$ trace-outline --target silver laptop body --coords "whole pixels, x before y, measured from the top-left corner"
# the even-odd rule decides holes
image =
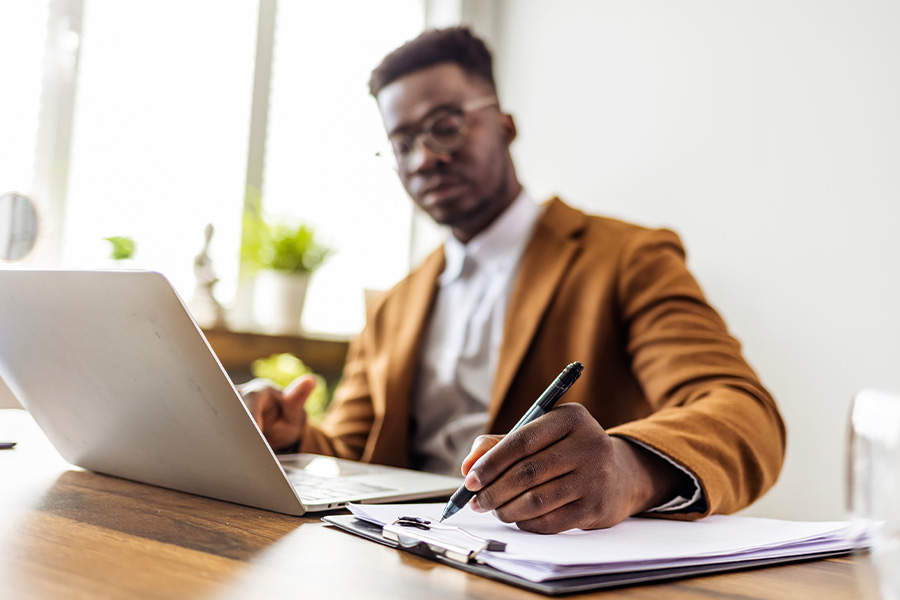
[[[44,271],[0,270],[0,375],[67,461],[90,470],[158,486],[293,515],[339,507],[351,501],[388,502],[448,496],[460,485],[461,479],[311,455],[276,458],[203,335],[170,283],[160,273],[140,271]],[[286,472],[304,479],[332,480],[333,485],[302,502],[302,484],[293,487]],[[345,485],[355,480],[354,491],[348,493]]]

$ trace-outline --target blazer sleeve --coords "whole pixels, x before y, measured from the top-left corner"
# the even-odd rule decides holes
[[[374,412],[366,368],[366,359],[362,335],[351,342],[341,381],[335,391],[335,395],[322,423],[308,422],[304,436],[299,447],[299,452],[315,453],[357,460],[361,459],[374,422]]]
[[[698,479],[705,502],[698,512],[683,514],[679,518],[698,518],[713,513],[731,513],[750,504],[774,484],[783,463],[786,439],[785,427],[773,398],[741,355],[740,344],[728,333],[725,323],[705,298],[686,265],[684,248],[675,233],[665,230],[642,230],[624,250],[619,268],[617,300],[627,339],[627,351],[632,361],[632,369],[653,412],[648,416],[610,429],[608,433],[633,438],[667,456],[684,467]]]

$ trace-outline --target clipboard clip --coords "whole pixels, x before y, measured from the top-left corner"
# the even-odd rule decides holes
[[[439,555],[454,561],[465,563],[477,561],[479,553],[484,551],[501,552],[506,550],[506,543],[476,536],[458,527],[439,524],[420,517],[401,516],[392,523],[384,526],[382,532],[383,537],[393,541],[408,549],[419,546],[422,550],[426,550],[435,555]],[[465,537],[469,544],[464,544],[433,535],[433,531],[447,532],[452,534],[456,537]]]

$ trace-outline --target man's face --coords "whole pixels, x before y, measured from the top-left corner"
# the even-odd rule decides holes
[[[384,87],[377,97],[388,136],[393,140],[401,181],[414,202],[440,224],[450,227],[456,237],[465,243],[492,222],[512,202],[519,190],[508,149],[515,134],[515,127],[511,117],[500,112],[491,100],[495,94],[490,85],[466,74],[459,66],[452,63],[443,63],[405,76]],[[468,133],[459,149],[451,152],[436,150],[425,145],[421,131],[445,111],[458,111],[467,106],[477,107],[464,115]],[[404,145],[395,143],[405,138],[408,143]]]

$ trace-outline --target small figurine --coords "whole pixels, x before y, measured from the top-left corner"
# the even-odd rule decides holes
[[[209,255],[209,247],[214,229],[211,223],[206,226],[204,234],[205,240],[202,251],[194,257],[194,271],[196,282],[193,297],[189,303],[189,307],[194,318],[202,328],[222,328],[226,327],[225,312],[214,296],[213,289],[218,280],[212,267],[212,260]]]

